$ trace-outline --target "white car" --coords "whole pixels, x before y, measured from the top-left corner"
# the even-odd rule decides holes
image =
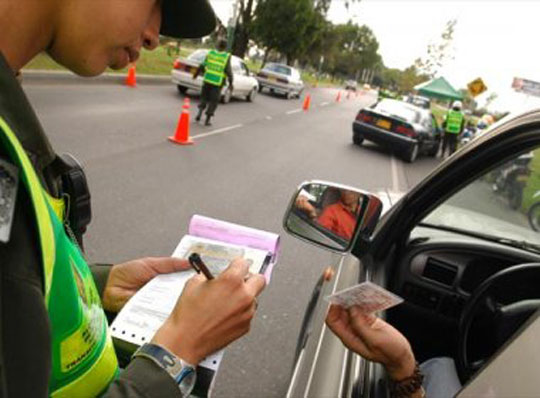
[[[304,88],[304,84],[298,70],[285,64],[269,63],[257,74],[257,78],[261,92],[263,88],[268,88],[272,92],[284,94],[289,99],[295,97],[299,99]]]
[[[180,93],[185,94],[189,88],[200,93],[203,83],[203,76],[199,75],[197,79],[193,79],[193,75],[204,60],[209,50],[205,49],[199,49],[190,54],[187,58],[179,58],[175,61],[171,72],[172,76],[172,81],[177,87]],[[231,55],[231,67],[233,75],[233,92],[230,90],[227,82],[222,90],[221,99],[222,103],[228,103],[232,97],[243,98],[250,102],[253,101],[258,91],[259,86],[257,80],[252,75],[243,60],[236,56]]]

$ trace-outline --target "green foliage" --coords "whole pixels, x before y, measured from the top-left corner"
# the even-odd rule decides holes
[[[533,196],[536,192],[540,190],[540,149],[538,149],[533,152],[534,156],[531,162],[530,167],[531,173],[526,184],[523,194],[522,209],[524,211],[528,211],[529,207],[534,203]]]
[[[251,27],[254,39],[258,45],[269,50],[275,50],[285,55],[289,64],[303,55],[317,39],[320,33],[324,18],[320,12],[314,8],[312,0],[265,0],[258,3],[255,12],[255,19]]]
[[[414,64],[403,70],[392,68],[383,68],[378,75],[378,82],[380,86],[383,86],[403,94],[408,94],[412,92],[415,86],[425,81],[429,80],[429,77],[420,73]]]

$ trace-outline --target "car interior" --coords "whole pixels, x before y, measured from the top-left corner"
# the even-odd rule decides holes
[[[404,298],[406,302],[386,312],[387,320],[408,338],[419,362],[432,358],[444,356],[454,358],[461,381],[466,382],[540,307],[540,252],[538,248],[524,244],[527,240],[535,242],[533,232],[526,224],[516,226],[526,218],[510,208],[504,199],[504,193],[495,191],[492,183],[497,167],[455,193],[445,204],[452,204],[456,213],[447,213],[443,219],[451,223],[434,225],[427,222],[429,216],[416,225],[400,243],[391,260],[395,262],[390,268],[388,286],[390,290]],[[473,226],[476,221],[472,213],[459,214],[462,208],[474,209],[489,215],[493,222],[492,234],[500,239],[478,233],[466,225],[469,220]],[[523,229],[523,241],[509,239],[514,227]],[[499,231],[508,231],[508,239],[500,236]],[[470,198],[471,203],[465,203],[464,197]],[[480,226],[484,228],[489,227],[489,223]]]

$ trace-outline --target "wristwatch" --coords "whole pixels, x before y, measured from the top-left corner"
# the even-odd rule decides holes
[[[189,397],[196,383],[196,367],[184,361],[160,345],[152,343],[146,343],[137,349],[137,350],[133,355],[133,357],[143,357],[152,361],[169,373],[178,385],[183,397]]]

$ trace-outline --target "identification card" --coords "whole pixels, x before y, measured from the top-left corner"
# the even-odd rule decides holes
[[[348,308],[354,306],[358,306],[361,312],[368,314],[378,311],[381,311],[397,305],[404,301],[402,298],[371,282],[364,282],[357,285],[335,293],[326,297],[326,300],[333,304],[339,305],[345,308]]]
[[[0,158],[0,242],[5,243],[9,241],[13,220],[18,183],[18,170],[16,166]]]

